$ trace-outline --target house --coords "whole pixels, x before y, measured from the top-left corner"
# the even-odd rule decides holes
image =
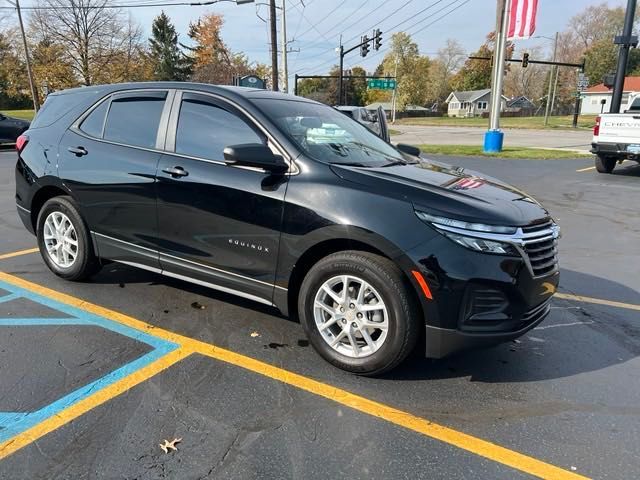
[[[491,89],[482,89],[484,90],[453,92],[450,94],[446,101],[448,105],[448,117],[470,117],[481,116],[486,113],[490,112],[491,104]],[[505,110],[508,99],[503,94],[501,104],[501,112]]]
[[[523,115],[524,116],[531,116],[535,114],[537,108],[535,104],[525,96],[519,96],[511,99],[506,103],[506,107],[505,111]]]
[[[581,114],[586,115],[596,115],[602,112],[608,112],[610,108],[612,96],[612,91],[602,83],[588,88],[583,94],[583,99],[581,103]],[[626,105],[629,99],[629,95],[640,92],[640,76],[630,76],[625,78],[622,100],[622,106]]]

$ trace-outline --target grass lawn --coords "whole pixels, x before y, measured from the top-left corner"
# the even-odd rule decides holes
[[[24,119],[27,120],[32,120],[32,119],[34,115],[34,111],[32,110],[2,110],[1,113],[11,117]]]
[[[570,159],[591,157],[591,155],[582,154],[564,150],[539,149],[512,147],[513,148],[505,147],[501,153],[497,154],[487,154],[483,152],[483,146],[451,145],[416,145],[423,153],[430,154],[436,154],[456,156],[473,156],[499,158],[547,160],[548,159]]]
[[[544,126],[544,116],[537,117],[509,117],[501,118],[500,123],[502,128],[537,129],[551,128],[558,129],[572,129],[573,116],[554,116],[549,118],[549,123],[547,127]],[[488,127],[488,119],[482,118],[424,117],[426,118],[405,118],[398,121],[399,124],[408,125],[439,126],[482,127]],[[596,116],[591,115],[579,116],[578,128],[585,129],[590,129],[594,126]]]

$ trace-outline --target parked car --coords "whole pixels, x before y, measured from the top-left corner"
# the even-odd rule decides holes
[[[546,316],[559,279],[556,248],[558,227],[541,204],[514,187],[468,170],[421,159],[418,148],[406,145],[393,146],[333,108],[311,101],[262,90],[185,83],[159,82],[86,87],[51,94],[28,131],[17,141],[16,190],[17,210],[26,228],[36,235],[43,261],[57,276],[75,281],[94,275],[105,261],[120,262],[278,307],[285,315],[298,316],[314,348],[330,363],[356,374],[376,375],[396,367],[424,337],[425,355],[438,358],[466,348],[491,345],[514,339],[539,324]]]
[[[30,122],[20,119],[11,117],[0,113],[0,143],[15,143],[17,137],[29,128]]]
[[[594,129],[591,152],[596,155],[595,160],[596,170],[601,173],[612,173],[617,163],[627,159],[640,162],[640,96],[632,95],[622,114],[603,114],[597,117]]]
[[[385,133],[381,127],[381,119],[380,112],[372,111],[360,106],[336,106],[335,108],[356,121],[364,125],[376,134],[388,141],[388,138],[385,138]],[[380,107],[379,109],[382,113],[382,117],[384,117],[384,111]]]

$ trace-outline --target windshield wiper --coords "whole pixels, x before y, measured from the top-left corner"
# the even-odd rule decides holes
[[[394,166],[404,165],[408,165],[410,164],[409,162],[401,161],[397,160],[399,161],[392,161],[386,164],[381,166],[380,168],[384,168]]]
[[[361,167],[366,168],[370,168],[371,166],[372,165],[368,165],[358,162],[328,162],[332,165],[347,166]]]

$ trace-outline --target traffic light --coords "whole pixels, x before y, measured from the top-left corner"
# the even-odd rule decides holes
[[[376,29],[373,34],[374,38],[374,48],[377,52],[379,50],[382,44],[382,33],[380,29]]]
[[[366,57],[370,50],[369,39],[367,35],[365,35],[361,37],[361,42],[360,53],[362,57]]]
[[[528,66],[529,62],[529,53],[525,53],[523,54],[522,63],[522,67],[525,68]]]

